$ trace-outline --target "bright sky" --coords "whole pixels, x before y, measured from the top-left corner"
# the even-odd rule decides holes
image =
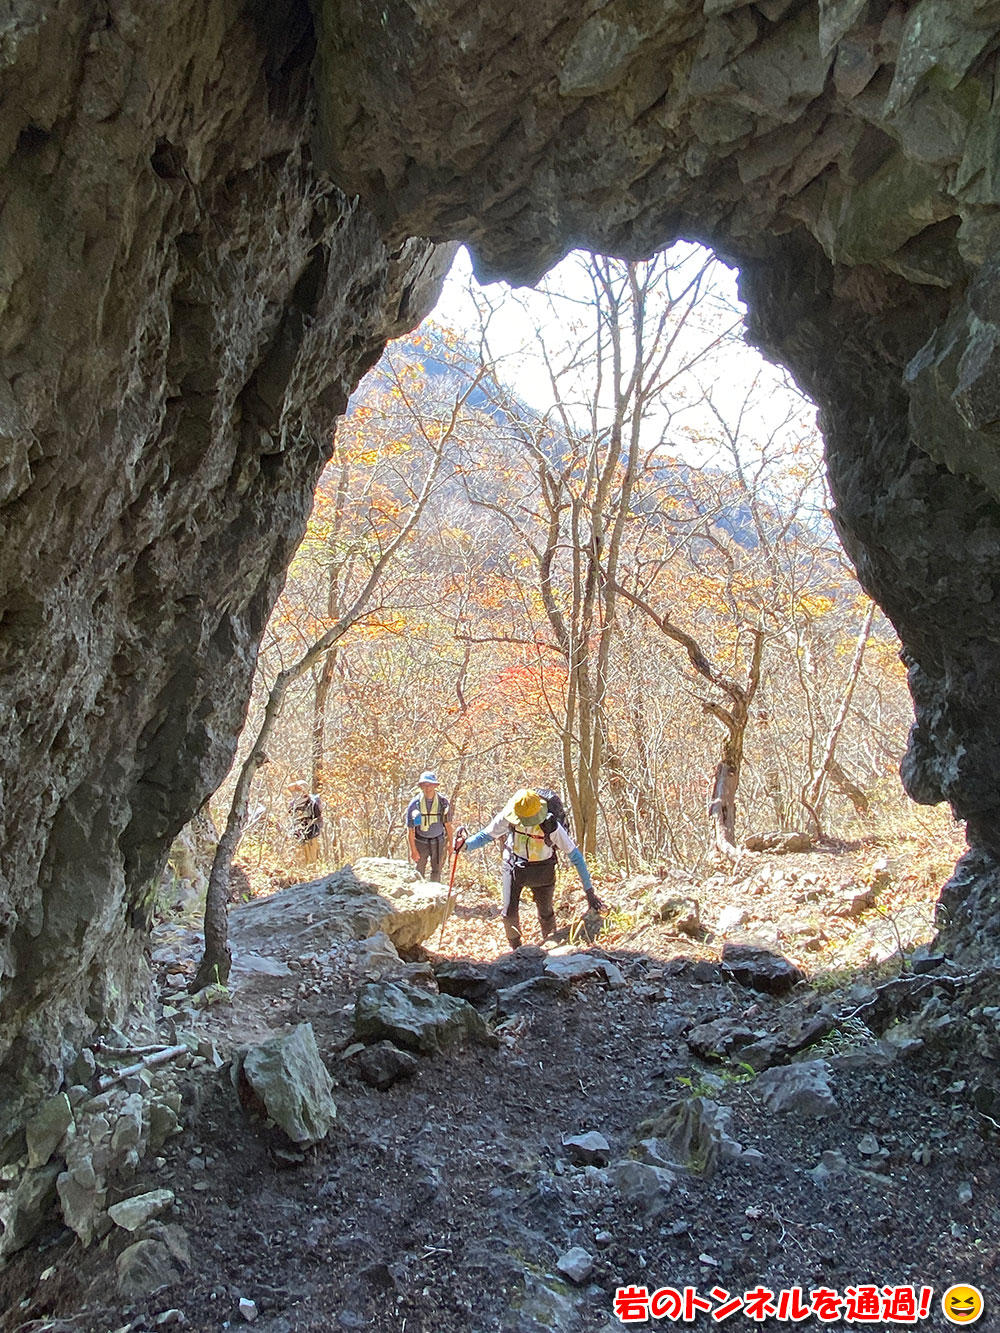
[[[468,252],[460,250],[431,319],[464,335],[479,328],[477,302],[488,301],[492,311],[489,326],[490,344],[503,378],[523,401],[543,412],[553,402],[548,375],[538,347],[538,330],[551,348],[566,347],[572,340],[573,307],[582,314],[593,297],[582,274],[578,256],[570,255],[550,272],[542,285],[556,295],[550,298],[542,289],[512,289],[502,282],[480,287],[474,281]],[[768,363],[737,335],[699,364],[694,372],[700,389],[709,391],[718,410],[734,430],[743,409],[740,435],[751,455],[753,440],[766,437],[790,416],[792,422],[781,430],[782,437],[816,441],[815,409],[795,390],[784,372]],[[724,455],[717,446],[721,428],[705,405],[688,408],[666,428],[666,449],[696,464],[724,464]],[[698,311],[698,327],[692,327],[689,355],[705,341],[707,328],[715,332],[731,326],[746,312],[738,298],[735,272],[716,260],[706,297]],[[707,253],[700,247],[682,242],[668,252],[681,282],[704,262]],[[652,421],[650,432],[665,431],[664,421]],[[588,399],[587,387],[579,384],[580,401]],[[751,407],[744,405],[754,384]],[[702,437],[699,444],[691,440],[691,432]],[[818,441],[808,448],[816,453]]]

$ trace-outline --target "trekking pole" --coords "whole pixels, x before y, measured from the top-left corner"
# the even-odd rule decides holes
[[[441,929],[439,933],[438,950],[440,951],[444,928],[450,913],[450,906],[452,899],[454,883],[458,857],[462,844],[456,846],[453,852],[451,869],[448,888],[448,895],[446,905],[446,911],[442,923]]]

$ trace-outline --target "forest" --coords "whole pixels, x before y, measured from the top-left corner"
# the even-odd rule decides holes
[[[793,831],[814,842],[870,834],[917,817],[897,778],[912,710],[894,629],[860,587],[839,542],[823,475],[822,446],[811,403],[742,343],[742,319],[727,269],[695,246],[679,246],[643,264],[575,253],[533,292],[464,288],[461,328],[437,315],[388,349],[357,391],[337,431],[307,530],[265,636],[239,759],[211,808],[254,887],[285,882],[295,854],[287,803],[296,783],[319,795],[324,813],[318,863],[331,870],[360,856],[407,856],[403,814],[420,770],[433,766],[460,822],[476,829],[522,784],[563,792],[574,835],[590,861],[611,876],[672,863],[695,868]]]

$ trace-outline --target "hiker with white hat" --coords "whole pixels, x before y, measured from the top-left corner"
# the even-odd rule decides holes
[[[424,874],[429,860],[430,864],[430,880],[439,882],[445,842],[451,843],[453,837],[448,798],[438,793],[438,779],[432,770],[424,770],[417,782],[421,792],[411,800],[407,808],[406,817],[410,856],[420,874]]]
[[[515,793],[508,804],[484,829],[466,840],[461,829],[455,841],[455,851],[474,851],[495,840],[503,840],[502,867],[502,919],[507,939],[514,950],[522,943],[519,916],[519,905],[522,889],[529,888],[533,894],[543,939],[550,937],[557,928],[553,903],[558,851],[564,852],[579,875],[590,910],[599,912],[604,906],[594,892],[585,859],[566,829],[562,803],[555,793],[546,792],[543,796],[533,789],[523,788]]]

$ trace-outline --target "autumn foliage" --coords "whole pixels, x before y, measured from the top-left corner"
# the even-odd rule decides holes
[[[721,764],[734,768],[728,836],[799,827],[819,837],[855,832],[901,801],[896,775],[911,711],[893,629],[864,596],[837,542],[823,489],[820,449],[809,406],[789,391],[785,415],[763,419],[747,399],[734,409],[713,379],[713,358],[733,335],[731,310],[719,318],[704,308],[710,273],[587,258],[592,300],[563,321],[561,345],[548,344],[548,402],[527,406],[508,383],[486,335],[462,338],[431,323],[392,346],[358,392],[336,436],[307,530],[261,648],[249,737],[275,676],[338,625],[343,631],[288,688],[249,801],[241,856],[280,868],[290,858],[285,791],[289,781],[305,778],[325,802],[323,861],[329,867],[364,854],[405,856],[402,814],[420,769],[434,765],[462,823],[478,827],[521,784],[553,786],[566,793],[582,846],[599,861],[624,867],[698,861],[713,844],[707,813]],[[343,619],[392,542],[394,548],[365,604]],[[438,467],[418,522],[413,510],[433,466]]]

